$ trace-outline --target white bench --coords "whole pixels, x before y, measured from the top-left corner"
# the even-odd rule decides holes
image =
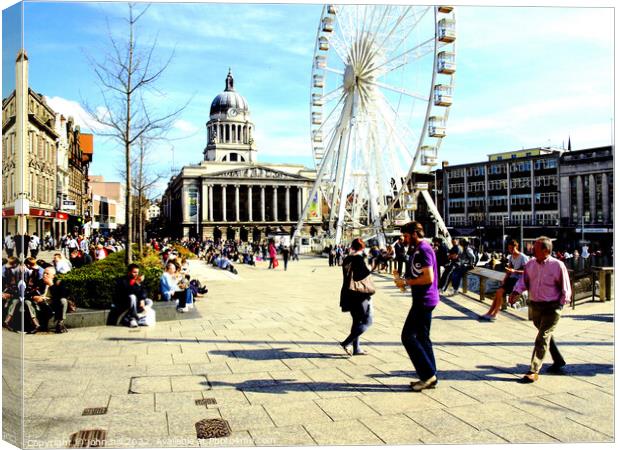
[[[505,272],[501,272],[486,268],[482,267],[476,267],[467,273],[467,275],[471,274],[479,277],[480,281],[479,297],[480,301],[485,301],[486,284],[486,280],[488,279],[497,281],[501,283],[503,280],[506,274]],[[466,293],[468,288],[465,275],[463,279],[463,292]]]

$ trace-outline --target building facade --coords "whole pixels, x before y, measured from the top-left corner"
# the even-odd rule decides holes
[[[442,216],[452,235],[478,238],[479,242],[493,248],[501,248],[502,239],[504,235],[530,242],[536,237],[543,234],[558,239],[563,245],[572,249],[580,247],[579,240],[590,237],[595,246],[602,247],[606,241],[611,245],[613,228],[613,154],[611,146],[577,151],[563,151],[546,148],[537,148],[489,155],[488,161],[451,166],[444,162],[442,169],[436,171],[433,178],[428,179],[431,195],[435,195]]]
[[[115,230],[120,226],[125,224],[125,193],[124,186],[119,182],[106,182],[103,176],[91,176],[89,182],[91,195],[92,213],[92,229],[104,234]]]
[[[178,237],[198,236],[204,238],[256,241],[276,232],[291,233],[301,215],[304,203],[313,185],[316,172],[301,165],[287,164],[269,164],[257,162],[257,151],[253,137],[254,129],[247,100],[235,91],[233,75],[229,72],[224,90],[212,102],[207,126],[208,141],[203,153],[203,160],[199,164],[183,167],[178,175],[172,177],[162,198],[161,214],[166,228]],[[317,196],[308,213],[305,232],[310,233],[313,226],[320,226],[322,219],[321,202]]]
[[[613,150],[611,146],[607,146],[576,151],[566,152],[560,157],[560,219],[563,226],[570,229],[574,229],[580,240],[590,241],[597,244],[608,243],[612,246],[613,238],[613,226],[614,206],[613,202],[614,186],[613,161]]]
[[[72,230],[72,226],[83,225],[87,220],[85,202],[89,201],[86,194],[87,190],[88,163],[92,160],[92,135],[81,135],[78,127],[74,127],[71,118],[67,121],[48,105],[44,96],[33,91],[28,85],[28,58],[25,51],[21,49],[16,60],[16,89],[3,102],[3,139],[2,143],[3,159],[3,206],[3,229],[14,234],[37,232],[41,237],[51,233],[57,240],[62,234]],[[68,199],[75,202],[76,207],[71,209]],[[78,166],[77,158],[83,158]]]
[[[16,62],[16,89],[9,97],[3,100],[3,139],[2,143],[3,159],[2,177],[3,181],[3,229],[12,233],[37,233],[41,236],[57,231],[59,224],[67,220],[67,215],[56,210],[56,190],[57,140],[59,136],[55,129],[55,113],[47,104],[43,96],[34,92],[28,85],[28,57],[23,49],[18,55]]]

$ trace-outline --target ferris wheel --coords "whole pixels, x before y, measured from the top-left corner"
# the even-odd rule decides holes
[[[452,6],[360,5],[328,5],[323,8],[316,39],[311,76],[310,109],[311,144],[317,177],[297,227],[299,231],[311,203],[318,193],[329,207],[328,234],[339,244],[345,233],[368,237],[375,235],[384,246],[383,231],[385,224],[392,225],[411,220],[417,195],[422,193],[442,230],[447,231],[431,198],[422,186],[413,186],[412,174],[429,172],[436,163],[451,105],[455,70],[455,15]]]

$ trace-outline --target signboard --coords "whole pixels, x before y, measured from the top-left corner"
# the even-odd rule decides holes
[[[189,218],[191,222],[197,220],[198,208],[198,189],[195,187],[191,187],[188,189],[189,205]]]
[[[75,201],[71,200],[62,200],[62,204],[61,209],[65,211],[72,211],[76,210],[76,205]]]
[[[320,208],[319,193],[317,191],[312,199],[308,212],[308,220],[315,221],[317,221],[321,219]]]
[[[16,215],[26,215],[30,214],[29,200],[27,199],[17,199],[15,202],[15,206],[14,210]]]

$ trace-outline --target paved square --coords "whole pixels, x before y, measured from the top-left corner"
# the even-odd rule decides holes
[[[308,257],[289,264],[289,271],[267,271],[264,262],[255,267],[239,266],[238,278],[219,277],[201,262],[191,261],[191,272],[209,287],[209,294],[195,304],[201,318],[158,323],[154,328],[141,328],[136,332],[118,326],[75,329],[64,335],[25,335],[25,381],[26,434],[32,446],[58,442],[65,448],[71,433],[97,426],[108,431],[109,447],[159,447],[393,444],[452,443],[465,444],[583,442],[614,442],[613,335],[613,302],[579,304],[575,310],[566,309],[556,333],[558,345],[569,364],[565,376],[542,375],[537,383],[525,386],[517,381],[527,369],[536,333],[532,324],[515,312],[503,313],[495,323],[480,323],[474,318],[489,306],[462,294],[442,300],[435,310],[432,331],[438,365],[438,388],[414,394],[408,384],[418,379],[400,342],[401,328],[411,302],[409,294],[401,294],[387,278],[377,278],[378,292],[373,298],[376,321],[361,340],[368,356],[348,357],[336,343],[348,334],[351,317],[338,309],[342,269],[329,267],[325,259]],[[209,418],[224,418],[232,427],[232,435],[224,439],[197,440],[194,423]],[[107,415],[82,417],[83,408],[108,406]],[[196,406],[196,399],[215,398],[215,405]],[[14,336],[3,330],[5,339]]]

